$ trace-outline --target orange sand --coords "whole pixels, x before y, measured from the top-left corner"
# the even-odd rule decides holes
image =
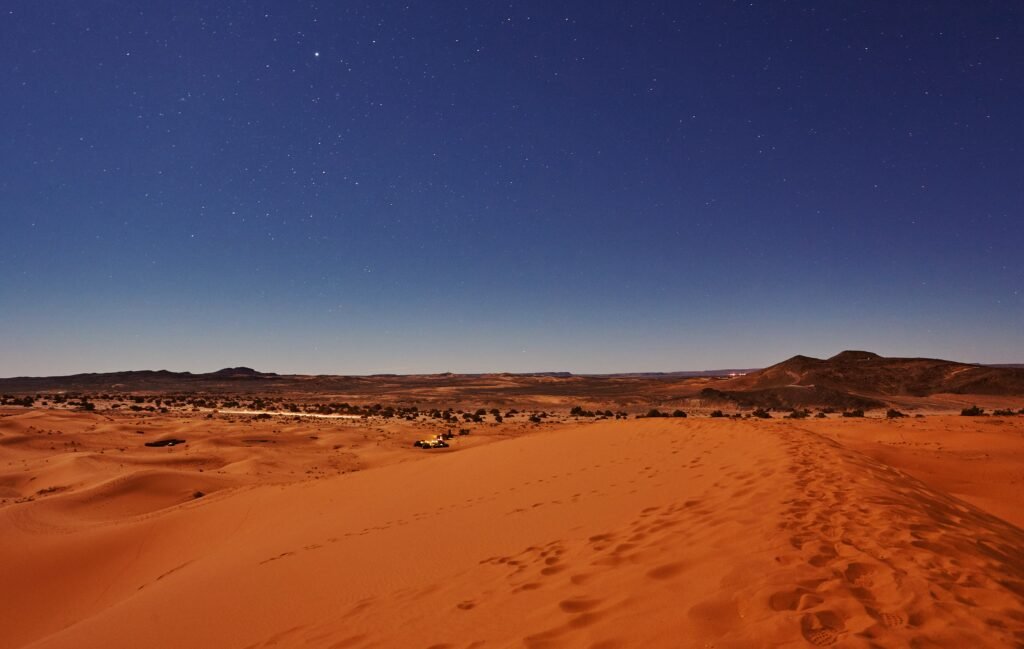
[[[562,647],[1018,647],[1024,645],[1024,531],[1003,519],[1021,522],[1024,417],[1001,422],[938,417],[900,422],[672,420],[657,419],[546,426],[539,429],[495,428],[455,440],[451,450],[421,451],[410,446],[423,427],[337,421],[259,422],[177,417],[134,418],[11,409],[0,420],[0,647],[293,647],[529,648]],[[173,435],[190,441],[172,448],[145,448],[141,442]],[[893,444],[896,439],[943,443],[942,450]],[[974,452],[990,454],[971,465]]]

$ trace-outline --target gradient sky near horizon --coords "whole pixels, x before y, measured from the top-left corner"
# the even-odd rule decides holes
[[[848,348],[984,362],[1024,362],[1024,7],[1018,2],[803,2],[541,1],[489,2],[165,2],[12,0],[0,16],[0,376],[144,369],[207,371],[240,364],[277,372],[320,373],[531,371],[617,372],[764,366],[798,353],[826,357]]]

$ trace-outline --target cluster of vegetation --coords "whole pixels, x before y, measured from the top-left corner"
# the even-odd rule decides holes
[[[604,419],[623,419],[628,417],[628,414],[624,412],[614,412],[611,410],[588,410],[578,405],[573,407],[570,411],[570,416]]]
[[[886,413],[886,419],[894,419],[906,417],[906,415],[899,410],[890,408]]]
[[[975,405],[969,408],[965,408],[961,410],[961,416],[987,416],[984,409]],[[1022,408],[1016,412],[1012,409],[996,409],[991,413],[995,416],[1013,416],[1017,414],[1024,415],[1024,408]]]
[[[764,419],[768,419],[772,417],[771,413],[767,410],[763,408],[757,408],[751,413],[750,413],[752,417]]]
[[[1019,414],[1024,416],[1024,408],[1022,408],[1016,412],[1011,409],[997,409],[993,411],[993,416],[1013,416]]]
[[[844,411],[842,414],[843,417],[852,418],[863,418],[865,415],[864,410],[860,409],[854,409],[852,410]]]
[[[678,409],[675,410],[670,414],[666,412],[664,413],[657,409],[651,409],[645,414],[637,415],[637,418],[655,418],[664,417],[685,418],[688,416],[686,412]]]
[[[124,409],[134,412],[167,412],[171,409],[209,410],[234,409],[267,413],[295,414],[340,415],[363,417],[400,418],[412,421],[420,419],[436,419],[452,424],[463,422],[484,423],[488,421],[499,423],[521,413],[513,408],[503,413],[497,408],[480,408],[468,411],[451,408],[434,408],[421,411],[416,405],[388,405],[377,403],[369,405],[350,404],[346,402],[300,403],[260,396],[199,396],[192,393],[165,395],[152,395],[101,393],[87,395],[76,393],[56,393],[56,394],[19,397],[7,395],[0,397],[0,405],[33,405],[39,398],[48,398],[42,404],[93,409],[97,406],[90,400],[106,402],[105,407],[114,410]],[[533,413],[540,418],[548,417],[547,413]]]
[[[31,396],[25,396],[19,397],[7,394],[0,396],[0,405],[22,406],[27,407],[33,406],[35,402],[35,398]]]
[[[794,408],[791,412],[786,415],[785,414],[785,418],[794,419],[803,419],[809,417],[811,413],[809,409],[798,409]]]

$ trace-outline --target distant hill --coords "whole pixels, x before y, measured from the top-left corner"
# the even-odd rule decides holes
[[[250,378],[261,377],[278,376],[273,373],[263,373],[248,367],[235,367],[233,368],[225,368],[209,374],[208,376],[232,378]]]
[[[781,404],[786,405],[825,404],[840,407],[882,407],[889,397],[908,396],[922,397],[941,393],[1007,396],[1024,394],[1024,368],[990,366],[924,358],[886,358],[870,352],[850,350],[825,360],[799,355],[761,370],[722,382],[713,389],[724,399],[761,405]],[[710,392],[705,392],[705,396],[715,396]]]
[[[270,379],[278,377],[276,373],[264,373],[245,367],[223,368],[214,372],[195,374],[188,372],[173,372],[166,370],[138,370],[101,373],[84,373],[71,375],[50,377],[17,377],[0,379],[0,391],[26,392],[33,391],[84,391],[107,390],[140,391],[177,389],[186,390],[213,383],[234,382],[239,380]]]

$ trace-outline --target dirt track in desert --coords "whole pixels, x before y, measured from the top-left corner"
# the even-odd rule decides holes
[[[902,421],[653,419],[493,427],[454,440],[451,449],[424,451],[410,447],[422,426],[340,421],[263,422],[181,417],[134,418],[10,408],[0,417],[1,647],[418,647],[422,649],[485,647],[1014,647],[1024,645],[1024,531],[1007,520],[1021,523],[1024,417],[978,420],[936,416]],[[168,448],[144,448],[143,442],[175,433],[188,443]]]

